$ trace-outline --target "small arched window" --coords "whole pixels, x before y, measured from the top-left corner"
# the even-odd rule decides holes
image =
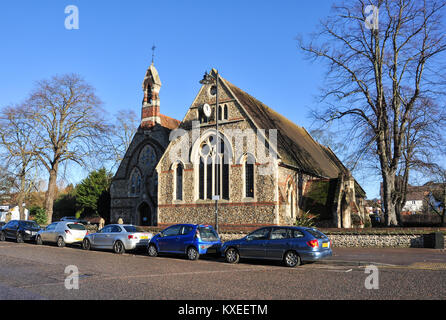
[[[225,120],[226,120],[230,119],[228,117],[228,107],[225,103],[224,108],[224,115],[223,115]]]
[[[254,170],[255,160],[253,156],[249,155],[248,155],[245,160],[245,197],[250,198],[254,198]]]
[[[130,180],[130,195],[132,196],[136,196],[140,194],[141,192],[141,181],[142,183],[141,175],[138,169],[134,169],[131,175]]]
[[[294,186],[290,181],[287,186],[287,198],[288,206],[287,215],[290,217],[294,219],[296,216],[296,193],[294,187]]]
[[[176,186],[175,197],[176,200],[183,200],[183,178],[184,168],[182,164],[183,163],[178,163],[177,167],[176,165],[175,176],[175,182]]]
[[[223,118],[223,108],[224,108],[223,106],[219,106],[218,109],[218,120],[222,120]]]

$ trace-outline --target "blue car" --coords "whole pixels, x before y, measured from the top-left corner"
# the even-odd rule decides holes
[[[242,239],[226,242],[222,245],[221,252],[222,255],[228,263],[238,263],[241,258],[263,259],[274,260],[281,260],[289,267],[294,267],[299,265],[303,262],[315,261],[332,255],[331,242],[329,238],[319,231],[313,228],[299,227],[272,226],[259,229],[253,232]]]
[[[167,228],[153,237],[148,245],[148,256],[155,257],[160,253],[186,254],[189,260],[197,260],[200,255],[209,254],[214,254],[219,256],[219,250],[221,246],[221,241],[218,235],[215,231],[212,226],[208,225],[182,224],[177,224]]]

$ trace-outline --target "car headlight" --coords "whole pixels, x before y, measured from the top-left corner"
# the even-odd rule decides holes
[[[27,230],[25,230],[25,233],[30,234],[31,234],[31,231]]]

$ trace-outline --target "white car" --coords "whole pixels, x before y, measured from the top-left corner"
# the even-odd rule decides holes
[[[67,221],[59,221],[53,223],[49,225],[44,229],[38,232],[36,236],[36,243],[40,245],[46,242],[56,243],[58,247],[63,247],[67,244],[82,243],[83,239],[88,233],[84,225],[80,223]]]

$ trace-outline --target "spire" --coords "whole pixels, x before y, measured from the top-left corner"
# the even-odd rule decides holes
[[[149,128],[153,127],[156,123],[161,124],[160,115],[160,105],[159,92],[162,85],[157,71],[152,60],[152,63],[147,70],[144,80],[142,85],[144,94],[144,98],[142,106],[141,121],[141,128]],[[152,55],[153,60],[154,55]]]

